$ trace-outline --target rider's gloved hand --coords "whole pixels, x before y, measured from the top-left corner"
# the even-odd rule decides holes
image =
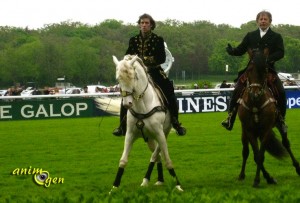
[[[233,55],[234,51],[234,50],[231,45],[231,44],[228,43],[227,48],[226,46],[226,50],[229,55]]]

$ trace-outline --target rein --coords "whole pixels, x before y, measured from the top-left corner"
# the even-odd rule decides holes
[[[147,82],[147,84],[144,90],[140,95],[136,96],[134,94],[135,91],[134,90],[131,92],[125,91],[121,91],[121,95],[122,97],[126,97],[132,95],[132,96],[134,99],[134,100],[138,101],[140,99],[144,96],[146,91],[148,87],[149,82]]]

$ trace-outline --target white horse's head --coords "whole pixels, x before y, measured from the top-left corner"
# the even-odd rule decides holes
[[[148,80],[145,81],[144,78],[139,78],[142,72],[143,74],[144,75],[140,77],[145,77],[146,73],[144,69],[142,60],[137,57],[139,56],[126,55],[123,60],[119,61],[115,56],[113,56],[113,60],[116,66],[116,78],[119,83],[121,91],[121,95],[123,98],[123,105],[127,108],[131,108],[134,100],[136,100],[140,99],[140,97],[141,85],[138,84],[141,82],[148,82]],[[140,62],[135,65],[134,66],[135,61]]]

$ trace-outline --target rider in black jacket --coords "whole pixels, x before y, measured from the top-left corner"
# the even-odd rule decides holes
[[[241,43],[234,49],[229,43],[226,49],[229,55],[236,56],[240,56],[246,53],[248,49],[259,49],[263,50],[265,48],[269,48],[269,55],[267,59],[267,62],[269,66],[269,70],[272,74],[272,81],[268,84],[272,91],[277,102],[277,107],[279,111],[277,126],[281,133],[286,133],[287,127],[284,122],[286,111],[286,97],[284,88],[282,83],[278,76],[274,66],[275,62],[279,60],[284,57],[284,48],[282,36],[278,33],[272,31],[270,27],[272,20],[272,16],[270,12],[262,11],[257,14],[256,21],[259,27],[257,30],[247,33]],[[241,80],[243,74],[245,70],[239,72],[239,76],[238,81],[232,94],[228,113],[228,117],[222,122],[222,126],[229,130],[233,128],[234,123],[237,112],[237,101],[243,92],[245,85],[245,81]]]
[[[152,79],[156,85],[156,87],[161,89],[164,94],[166,99],[165,104],[168,108],[170,112],[171,116],[171,120],[173,127],[176,131],[178,135],[186,135],[186,128],[182,127],[178,120],[178,111],[177,100],[174,92],[174,88],[172,82],[168,78],[160,65],[165,62],[166,56],[163,38],[159,36],[151,31],[155,29],[156,25],[154,20],[149,14],[144,14],[139,17],[138,23],[140,28],[140,33],[129,40],[129,46],[125,54],[138,55],[142,59],[144,63],[148,68],[148,72]],[[113,131],[113,134],[117,136],[124,135],[126,132],[126,117],[127,111],[121,103],[120,118],[120,126]]]

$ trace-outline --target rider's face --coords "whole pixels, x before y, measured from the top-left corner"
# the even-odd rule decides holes
[[[268,28],[270,26],[271,22],[270,17],[269,19],[268,15],[265,14],[261,14],[257,20],[257,23],[259,27],[263,30],[264,30]]]
[[[151,26],[150,19],[146,18],[142,18],[144,19],[141,19],[139,25],[140,29],[143,34],[146,33],[150,32],[151,30],[152,24]]]

